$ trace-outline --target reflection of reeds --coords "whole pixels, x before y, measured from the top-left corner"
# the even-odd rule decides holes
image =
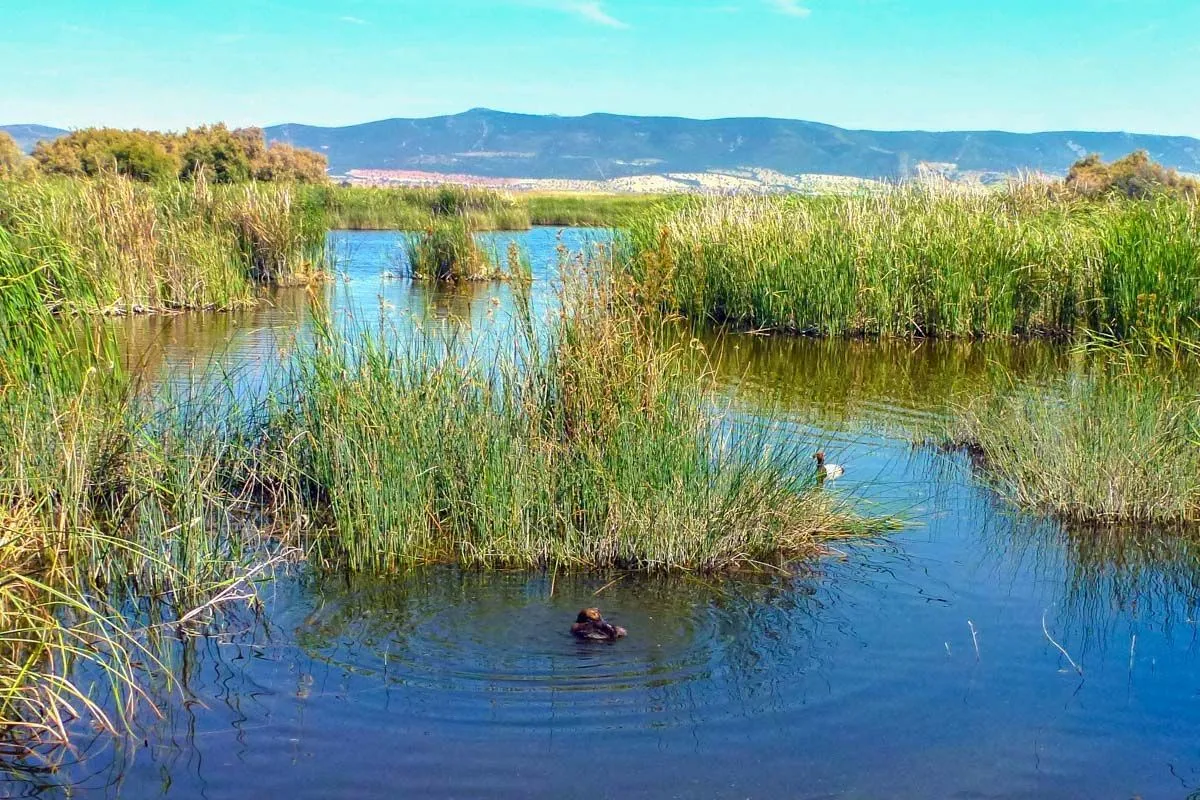
[[[1134,615],[1140,619],[1158,619],[1167,630],[1173,624],[1190,620],[1200,605],[1200,541],[1196,530],[1149,528],[1122,529],[1085,527],[1069,527],[1064,534],[1066,544],[1067,580],[1064,599],[1066,614],[1079,624],[1093,626],[1108,618],[1114,608]]]
[[[1001,192],[971,193],[907,187],[884,192],[848,196],[693,199],[681,208],[644,214],[632,224],[627,243],[629,268],[644,290],[671,308],[699,319],[714,319],[750,327],[825,335],[952,336],[1069,334],[1088,329],[1121,338],[1190,339],[1200,334],[1200,310],[1194,290],[1200,258],[1200,213],[1195,202],[1182,199],[1079,201],[1056,199],[1021,188]]]

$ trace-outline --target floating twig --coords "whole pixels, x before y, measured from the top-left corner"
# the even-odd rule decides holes
[[[1083,676],[1083,671],[1080,665],[1075,662],[1064,648],[1051,636],[1046,623],[1046,616],[1049,609],[1045,609],[1043,614],[1042,625],[1044,633],[1049,642],[1056,647],[1074,668],[1079,675]]]
[[[612,586],[625,578],[625,575],[621,575],[606,584],[595,592],[592,596],[597,597],[603,592]]]

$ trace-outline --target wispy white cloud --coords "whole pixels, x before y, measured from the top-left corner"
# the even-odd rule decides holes
[[[363,25],[367,24],[366,20],[357,17],[351,16],[343,16],[339,18],[340,21],[345,23],[359,25]]]
[[[799,17],[806,17],[810,15],[810,9],[801,4],[800,0],[768,0],[769,4],[780,13],[790,16]]]
[[[573,14],[593,23],[619,29],[626,29],[630,27],[627,23],[610,15],[599,0],[559,0],[552,5],[559,10]]]

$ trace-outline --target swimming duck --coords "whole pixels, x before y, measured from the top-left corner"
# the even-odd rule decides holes
[[[814,455],[817,465],[817,472],[818,480],[833,480],[838,478],[845,474],[845,470],[842,466],[834,464],[827,464],[824,450],[818,452]]]
[[[620,626],[616,626],[604,620],[598,608],[588,608],[579,612],[576,621],[571,627],[571,634],[580,639],[602,641],[612,641],[626,636],[626,630]]]

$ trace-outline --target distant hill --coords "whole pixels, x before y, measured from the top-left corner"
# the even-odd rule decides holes
[[[1007,173],[1027,169],[1061,173],[1085,153],[1098,152],[1108,160],[1144,148],[1157,161],[1188,172],[1200,171],[1200,140],[1184,137],[1070,131],[1028,134],[997,132],[854,131],[812,122],[759,118],[704,120],[595,114],[579,117],[521,115],[479,109],[456,115],[424,119],[394,119],[340,128],[282,125],[267,129],[268,137],[325,152],[334,174],[364,168],[449,172],[498,177],[605,179],[634,175],[697,172],[755,167],[791,174],[812,173],[871,178],[895,178],[913,175],[919,163],[954,165],[957,172]]]
[[[17,124],[15,125],[0,125],[0,130],[9,134],[25,152],[30,152],[38,141],[56,138],[67,133],[67,131],[42,125],[31,124],[25,125]]]
[[[850,130],[813,122],[763,118],[704,120],[595,114],[579,117],[524,115],[477,109],[456,115],[422,119],[394,119],[336,128],[289,124],[266,128],[267,137],[320,151],[329,158],[331,173],[343,174],[353,169],[413,170],[495,177],[600,180],[633,176],[759,168],[786,174],[822,174],[869,178],[907,178],[925,164],[948,174],[1008,173],[1029,169],[1062,174],[1080,156],[1093,151],[1110,160],[1136,149],[1146,149],[1157,162],[1188,172],[1200,172],[1200,140],[1188,137],[1071,131],[1023,134],[994,131],[948,132]],[[32,126],[5,127],[24,145],[62,133],[55,129]]]

